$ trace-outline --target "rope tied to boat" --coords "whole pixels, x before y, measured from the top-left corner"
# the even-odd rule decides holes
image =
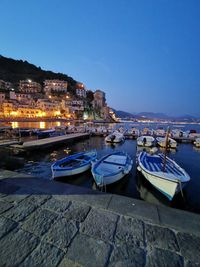
[[[55,177],[54,173],[53,166],[51,166],[52,175],[52,179],[56,178]]]
[[[180,186],[180,191],[184,201],[185,201],[184,194],[183,193],[182,184],[180,180],[178,180],[179,188]]]

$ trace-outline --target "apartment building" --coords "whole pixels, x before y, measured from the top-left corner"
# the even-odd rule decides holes
[[[47,93],[47,95],[51,93],[52,92],[62,92],[67,93],[68,82],[63,80],[53,79],[55,80],[45,80],[44,83],[44,91],[46,95]]]
[[[22,93],[32,93],[30,94],[36,93],[40,93],[42,88],[41,89],[41,85],[40,84],[29,79],[27,80],[21,80],[19,83],[19,91]]]

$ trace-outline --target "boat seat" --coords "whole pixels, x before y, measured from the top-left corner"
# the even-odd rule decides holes
[[[122,156],[117,156],[119,155],[115,156],[117,155],[113,155],[111,156],[110,156],[103,161],[105,163],[116,165],[125,166],[126,164],[126,157]]]

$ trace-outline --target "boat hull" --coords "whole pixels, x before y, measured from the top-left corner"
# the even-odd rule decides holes
[[[119,155],[118,153],[114,153],[104,157],[98,161],[93,163],[92,166],[92,174],[95,181],[98,187],[103,187],[103,186],[112,184],[118,181],[124,177],[124,176],[130,172],[133,163],[129,156],[119,152]],[[106,162],[107,158],[108,159],[113,156],[120,156],[124,162],[125,163],[116,162],[111,160],[111,161]]]
[[[114,183],[122,179],[126,174],[122,173],[119,173],[119,174],[112,176],[111,176],[104,178],[103,178],[99,180],[94,174],[93,176],[97,185],[97,186],[102,187],[106,185],[109,185]]]
[[[62,177],[71,176],[79,174],[84,172],[91,168],[92,162],[96,160],[97,155],[96,151],[91,151],[89,152],[81,152],[67,157],[59,160],[52,165],[51,167],[52,175],[52,179]]]
[[[92,164],[89,164],[75,169],[69,170],[56,170],[52,172],[53,174],[53,179],[61,177],[70,176],[76,175],[84,172],[90,169],[91,165]]]
[[[149,173],[144,170],[141,166],[138,166],[138,171],[140,171],[147,180],[157,189],[162,193],[171,201],[176,193],[178,193],[181,189],[181,188],[178,182],[168,180]]]
[[[180,167],[177,163],[162,154],[154,155],[149,154],[145,152],[140,152],[137,158],[137,164],[138,164],[137,168],[150,183],[157,189],[161,192],[171,201],[175,194],[182,190],[182,189],[189,180],[190,182],[190,176],[186,173],[184,169]]]

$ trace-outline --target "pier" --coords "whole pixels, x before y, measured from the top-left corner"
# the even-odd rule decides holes
[[[92,190],[67,184],[36,178],[20,173],[3,170],[0,173],[0,266],[56,266],[60,267],[69,266],[151,266],[181,267],[199,266],[200,260],[199,248],[200,244],[200,215],[184,211],[151,204],[135,199],[112,194],[107,194]]]
[[[75,133],[73,134],[69,134],[60,136],[52,137],[41,139],[34,140],[25,142],[23,142],[23,144],[12,145],[11,147],[17,150],[21,151],[26,151],[33,150],[41,148],[46,148],[63,143],[66,143],[71,141],[78,140],[84,138],[88,138],[90,134],[86,133]]]

